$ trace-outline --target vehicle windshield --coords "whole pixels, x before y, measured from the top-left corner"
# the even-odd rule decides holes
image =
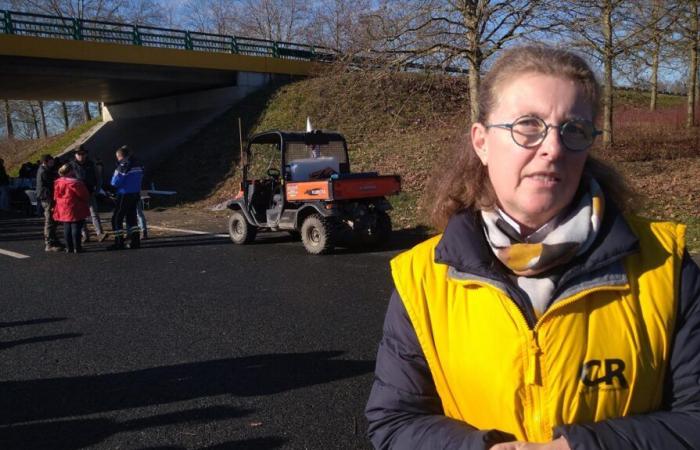
[[[343,141],[338,140],[331,141],[326,144],[316,145],[308,145],[302,142],[287,142],[287,146],[285,154],[285,165],[290,165],[296,161],[320,158],[334,158],[338,164],[343,164],[347,163],[346,154]]]
[[[247,176],[248,179],[258,179],[258,180],[266,178],[268,169],[272,168],[280,170],[280,152],[278,144],[259,144],[258,143],[250,145],[250,152],[248,161]]]

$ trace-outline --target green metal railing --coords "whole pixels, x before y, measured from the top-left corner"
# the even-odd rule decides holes
[[[133,25],[113,22],[71,18],[56,16],[0,10],[0,30],[5,34],[112,43],[149,47],[178,49],[207,52],[226,53],[308,61],[328,61],[336,59],[336,55],[328,49],[295,43],[181,30],[148,26]]]

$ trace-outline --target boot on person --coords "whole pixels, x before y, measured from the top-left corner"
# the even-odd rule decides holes
[[[115,236],[115,240],[114,243],[106,248],[108,251],[115,250],[121,250],[125,248],[124,237],[122,236]]]
[[[140,230],[137,229],[137,230],[131,233],[130,235],[130,239],[129,248],[132,249],[139,249],[140,247]]]
[[[60,241],[49,241],[45,242],[45,251],[48,252],[60,252],[64,251],[65,247]]]

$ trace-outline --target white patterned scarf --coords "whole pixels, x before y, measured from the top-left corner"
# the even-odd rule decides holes
[[[601,188],[595,180],[588,179],[588,190],[581,195],[577,204],[549,222],[535,232],[525,237],[521,235],[516,223],[501,210],[481,212],[486,238],[495,256],[512,271],[517,285],[527,293],[538,317],[547,309],[559,277],[556,269],[587,250],[594,241],[601,224],[604,210],[604,198]]]

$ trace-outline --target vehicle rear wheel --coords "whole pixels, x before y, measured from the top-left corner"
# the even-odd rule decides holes
[[[390,238],[392,230],[392,225],[390,216],[386,212],[380,211],[378,213],[377,211],[376,226],[375,232],[376,236],[377,244],[380,245],[387,243]]]
[[[305,248],[308,253],[316,255],[329,253],[334,247],[334,229],[333,224],[330,220],[326,219],[319,214],[312,214],[305,219],[301,228],[301,238]]]
[[[369,228],[368,233],[364,238],[364,244],[371,246],[381,246],[387,243],[390,238],[392,230],[392,225],[390,217],[386,212],[380,211],[376,211],[374,214],[374,223]]]
[[[250,243],[254,240],[257,233],[257,229],[254,225],[249,224],[244,215],[241,211],[233,211],[229,219],[229,235],[232,241],[236,244],[246,244]]]

